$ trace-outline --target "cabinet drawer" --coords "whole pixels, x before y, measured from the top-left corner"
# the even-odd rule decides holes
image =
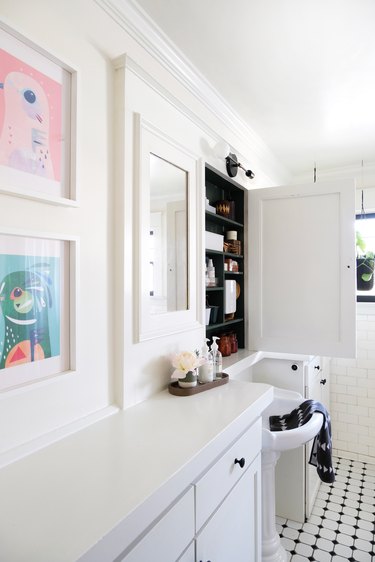
[[[123,558],[121,562],[136,562],[158,560],[165,562],[175,562],[193,539],[194,535],[194,490],[192,486],[181,499],[163,516],[128,554]]]
[[[244,473],[261,449],[261,419],[258,419],[232,446],[211,468],[196,484],[196,530],[198,531],[216,508],[223,500],[232,488]],[[245,464],[242,468],[236,460],[240,461],[242,458]]]

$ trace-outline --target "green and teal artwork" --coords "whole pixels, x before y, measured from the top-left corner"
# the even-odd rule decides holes
[[[7,253],[0,253],[0,379],[2,371],[25,364],[40,362],[52,357],[60,355],[60,290],[60,256],[34,255],[23,255]]]

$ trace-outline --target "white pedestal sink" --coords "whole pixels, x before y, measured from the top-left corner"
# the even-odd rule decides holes
[[[263,413],[262,418],[263,423],[262,434],[262,562],[286,562],[287,554],[281,543],[276,527],[275,500],[275,468],[281,452],[301,446],[315,437],[320,430],[324,419],[322,413],[314,413],[309,421],[299,428],[283,431],[271,432],[269,428],[269,417],[275,415],[281,415],[289,413],[303,402],[304,398],[296,392],[275,388],[273,401]]]

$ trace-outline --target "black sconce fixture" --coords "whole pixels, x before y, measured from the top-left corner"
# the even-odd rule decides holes
[[[252,179],[256,176],[254,174],[250,169],[246,169],[240,162],[239,164],[236,154],[230,152],[226,158],[226,167],[229,177],[233,177],[237,176],[238,168],[240,168],[245,171],[245,175],[251,179]]]

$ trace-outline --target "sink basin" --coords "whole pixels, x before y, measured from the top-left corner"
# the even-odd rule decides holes
[[[282,431],[270,431],[269,426],[269,416],[288,414],[302,403],[304,399],[300,394],[292,391],[274,388],[274,400],[266,410],[262,413],[262,447],[263,451],[267,450],[278,451],[284,451],[298,447],[306,443],[315,437],[319,431],[323,422],[323,418],[322,414],[318,412],[313,414],[310,420],[305,424],[298,428]]]

